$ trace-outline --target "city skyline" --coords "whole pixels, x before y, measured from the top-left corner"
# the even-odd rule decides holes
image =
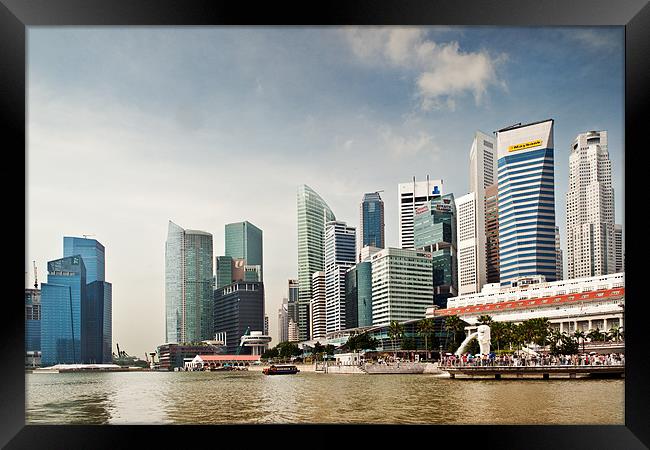
[[[91,233],[107,247],[106,278],[113,283],[113,342],[137,356],[164,342],[164,245],[167,220],[214,234],[214,256],[224,254],[222,231],[226,223],[249,220],[264,231],[264,274],[267,312],[277,311],[286,293],[286,279],[297,278],[295,191],[301,183],[314,188],[339,219],[358,228],[359,203],[364,193],[384,190],[386,247],[398,247],[398,184],[426,177],[444,180],[444,191],[459,197],[469,192],[468,171],[470,146],[477,129],[487,133],[515,123],[555,119],[555,213],[566,259],[566,201],[570,146],[576,135],[593,130],[607,130],[615,199],[615,222],[624,224],[623,161],[623,31],[615,28],[545,29],[434,27],[387,28],[138,30],[102,29],[28,29],[28,233],[25,271],[31,273],[31,260],[38,262],[39,280],[45,280],[46,262],[61,257],[60,237]],[[87,164],[101,167],[107,177],[97,182],[94,171],[78,170]],[[269,312],[270,336],[277,337],[277,317]],[[118,74],[105,68],[117,66],[126,69]],[[455,76],[460,66],[465,76]]]

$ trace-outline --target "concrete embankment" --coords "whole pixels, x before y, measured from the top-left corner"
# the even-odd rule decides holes
[[[313,364],[294,364],[300,371],[301,372],[315,372],[315,365]],[[252,365],[248,367],[249,372],[250,371],[257,371],[261,372],[264,368],[269,367],[269,366],[270,365],[266,364],[264,365]]]

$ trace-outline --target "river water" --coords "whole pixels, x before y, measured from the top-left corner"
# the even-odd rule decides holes
[[[258,371],[235,372],[163,372],[26,374],[26,423],[31,424],[207,424],[232,423],[348,423],[455,424],[624,424],[624,380],[556,379],[455,380],[428,374],[414,375],[351,375],[304,372],[295,375],[267,376]]]

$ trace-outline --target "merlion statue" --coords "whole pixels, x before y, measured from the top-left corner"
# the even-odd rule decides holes
[[[490,354],[490,345],[491,341],[490,332],[490,327],[487,325],[479,325],[477,331],[477,338],[479,345],[481,354]]]

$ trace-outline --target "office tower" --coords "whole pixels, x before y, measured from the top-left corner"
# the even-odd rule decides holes
[[[476,192],[471,192],[456,199],[457,214],[458,266],[457,272],[458,276],[458,291],[460,295],[480,292],[482,287],[485,282],[485,271],[481,269],[486,267],[485,262],[485,246],[480,243],[480,234],[477,213],[478,205]]]
[[[357,258],[360,258],[360,253],[362,248],[368,246],[379,248],[385,248],[384,219],[384,203],[380,196],[379,192],[365,193],[360,206],[360,219],[359,236],[357,242]]]
[[[299,341],[308,340],[310,336],[309,326],[310,322],[309,313],[309,304],[312,298],[311,285],[311,276],[315,272],[324,270],[324,235],[325,223],[336,219],[332,211],[322,198],[312,189],[306,185],[298,186],[297,197],[298,250],[298,275],[299,287],[297,307],[298,311],[297,323],[299,331],[298,336]]]
[[[356,239],[356,228],[349,226],[343,221],[331,221],[326,223],[325,230],[325,277],[326,299],[326,333],[342,330],[346,328],[345,295],[345,274],[355,263]]]
[[[548,281],[556,281],[554,185],[553,119],[523,125],[515,125],[497,131],[498,167],[498,191],[500,284],[508,287],[514,279],[524,276],[541,275]]]
[[[212,286],[213,258],[212,252],[213,246],[212,235],[206,232],[194,230],[186,230],[169,220],[165,254],[166,284],[165,294],[166,312],[166,343],[196,342],[213,338],[214,334],[213,313],[213,290]]]
[[[616,260],[615,269],[617,273],[624,271],[624,255],[623,236],[622,225],[616,224],[614,229],[615,233]]]
[[[298,336],[299,332],[298,328],[298,324],[291,319],[289,320],[288,329],[288,341],[291,342],[298,342]]]
[[[84,300],[81,319],[82,323],[81,357],[83,363],[112,363],[112,284],[105,281],[105,248],[101,243],[94,239],[75,237],[64,237],[64,244],[63,249],[64,257],[78,255],[82,257],[86,270],[87,295]]]
[[[486,253],[486,283],[500,283],[499,257],[499,234],[498,211],[498,185],[494,184],[485,189],[485,205]]]
[[[233,281],[233,258],[229,256],[218,256],[215,258],[216,270],[215,268],[216,276],[215,289],[218,289],[232,283]]]
[[[263,334],[266,336],[270,335],[269,334],[269,322],[268,317],[266,314],[264,317],[264,327]]]
[[[443,180],[430,180],[428,174],[426,180],[427,181],[417,182],[414,176],[412,182],[398,184],[399,202],[399,247],[414,249],[413,226],[413,222],[416,210],[429,202],[433,198],[440,197],[443,193]]]
[[[371,257],[372,285],[372,326],[379,326],[389,325],[394,320],[401,322],[414,319],[424,318],[426,309],[432,305],[433,293],[433,284],[432,280],[433,262],[431,258],[431,253],[418,250],[387,248],[376,253]]]
[[[212,336],[225,332],[226,340],[226,354],[235,354],[239,349],[241,337],[248,331],[262,331],[264,327],[264,284],[260,282],[236,282],[218,289],[214,293],[214,329],[211,333]],[[240,352],[244,352],[243,348]]]
[[[359,259],[360,257],[360,262],[369,261],[372,255],[382,250],[383,249],[375,247],[369,246],[367,246],[362,248],[360,254]]]
[[[25,288],[25,352],[41,352],[41,291],[38,289],[33,289]]]
[[[278,311],[278,342],[284,342],[288,341],[288,322],[289,318],[288,313],[288,299],[284,298],[281,306]]]
[[[372,325],[372,265],[370,261],[363,261],[349,269],[346,274],[346,328],[368,327]]]
[[[431,252],[433,268],[434,303],[444,309],[447,298],[457,295],[458,290],[457,259],[457,241],[456,210],[453,193],[433,198],[430,202],[418,208],[414,220],[414,244],[416,249]]]
[[[288,304],[287,308],[290,321],[291,320],[297,324],[298,322],[298,299],[299,285],[297,279],[288,279]]]
[[[86,282],[90,283],[94,281],[105,281],[105,249],[103,245],[94,239],[74,237],[64,237],[63,257],[68,257],[76,255],[80,255],[83,259],[86,270]]]
[[[41,283],[41,349],[42,355],[41,362],[43,366],[48,366],[61,363],[82,363],[81,351],[82,305],[86,298],[86,272],[84,262],[79,254],[48,262],[48,276],[47,283]]]
[[[611,163],[609,158],[606,131],[590,131],[577,135],[572,144],[569,157],[569,187],[566,198],[567,242],[567,279],[611,274],[616,272],[616,254],[614,212],[614,193],[611,177]]]
[[[311,284],[312,299],[310,303],[310,313],[311,323],[310,327],[311,331],[311,339],[315,339],[325,337],[327,330],[326,291],[325,278],[325,272],[319,271],[312,274],[312,286]]]
[[[556,262],[556,280],[561,280],[564,278],[563,273],[563,256],[561,248],[560,233],[559,227],[557,225],[555,228],[555,240]]]
[[[233,260],[242,259],[245,261],[244,265],[256,265],[260,266],[259,272],[260,274],[260,281],[263,281],[263,233],[258,227],[247,221],[225,224],[225,256],[231,256]]]

